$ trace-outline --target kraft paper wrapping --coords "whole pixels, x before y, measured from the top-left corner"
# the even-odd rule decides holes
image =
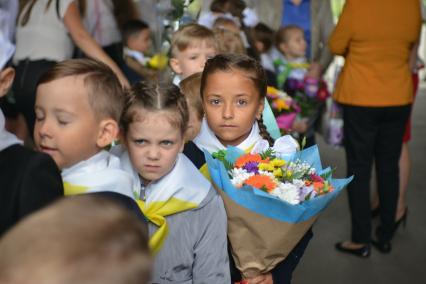
[[[249,278],[269,272],[279,263],[284,260],[312,225],[315,221],[317,217],[313,217],[306,221],[293,224],[272,219],[253,212],[239,205],[232,200],[221,190],[217,190],[223,199],[228,218],[228,237],[231,244],[232,253],[236,266],[241,272],[244,278]]]

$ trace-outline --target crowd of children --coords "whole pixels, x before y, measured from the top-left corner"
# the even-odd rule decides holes
[[[148,279],[147,269],[135,269],[137,265],[150,267],[145,246],[134,242],[149,243],[154,259],[149,283],[232,283],[243,280],[233,261],[227,238],[227,218],[222,199],[210,183],[203,150],[213,153],[230,145],[246,151],[263,138],[272,144],[275,137],[271,131],[276,123],[268,118],[269,104],[265,97],[268,84],[292,93],[288,83],[292,80],[305,82],[307,75],[306,43],[302,29],[292,25],[275,32],[262,23],[248,29],[241,20],[230,16],[219,9],[212,24],[213,29],[194,23],[183,26],[172,35],[168,63],[175,77],[167,82],[158,83],[159,71],[150,64],[152,47],[149,24],[139,20],[130,20],[122,26],[123,60],[116,63],[133,86],[125,90],[114,72],[106,64],[90,59],[68,59],[55,64],[42,75],[36,86],[34,140],[36,152],[23,147],[22,142],[4,128],[5,120],[0,111],[0,183],[11,190],[1,191],[0,236],[25,216],[61,196],[84,195],[94,196],[92,200],[81,199],[81,205],[72,205],[73,201],[61,201],[25,221],[0,240],[0,274],[15,276],[37,271],[38,263],[29,263],[16,272],[13,263],[28,256],[20,253],[15,260],[3,258],[17,252],[20,242],[25,245],[28,228],[40,227],[35,238],[59,238],[73,242],[86,242],[85,234],[90,222],[77,226],[70,216],[77,219],[93,218],[93,222],[105,222],[105,226],[94,226],[91,241],[105,244],[92,254],[73,255],[81,264],[66,266],[60,262],[46,267],[46,271],[61,270],[64,278],[36,278],[45,283],[136,283],[133,278]],[[289,283],[312,235],[310,229],[289,255],[270,272],[245,280],[249,283]],[[10,65],[13,47],[8,40],[0,38],[1,58],[0,88],[2,97],[10,89],[14,72]],[[309,117],[299,117],[287,131],[295,131],[313,141],[315,113]],[[114,269],[97,280],[81,280],[88,267],[103,265]],[[52,213],[64,217],[79,234],[73,239],[63,231],[51,229],[62,219],[51,217]],[[52,262],[56,258],[65,260],[72,252],[61,244],[49,254]],[[113,206],[109,200],[114,200],[133,212],[132,220]],[[103,220],[98,211],[111,210],[111,219]],[[46,249],[46,242],[35,243],[34,251]],[[122,239],[129,246],[135,246],[134,250],[116,245]],[[95,201],[100,195],[106,204],[101,207]],[[138,230],[123,226],[126,222],[134,223]],[[112,231],[111,237],[104,240],[102,235]],[[128,266],[128,270],[117,272],[120,266]],[[85,212],[91,207],[95,209],[94,213]],[[101,277],[97,269],[92,276]],[[123,229],[123,237],[115,234]],[[12,245],[16,237],[20,241]]]

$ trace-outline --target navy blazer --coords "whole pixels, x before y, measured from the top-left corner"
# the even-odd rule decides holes
[[[45,206],[59,197],[63,196],[63,185],[60,172],[52,158],[46,154],[37,152],[16,144],[0,151],[0,236],[8,229],[25,216]]]

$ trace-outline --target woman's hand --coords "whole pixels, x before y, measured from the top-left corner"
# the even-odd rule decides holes
[[[273,280],[272,275],[271,273],[266,273],[268,274],[263,274],[259,276],[253,278],[247,279],[246,278],[248,284],[273,284]]]
[[[121,84],[124,89],[128,89],[130,88],[130,84],[123,72],[119,69],[115,70],[114,71],[119,80]]]

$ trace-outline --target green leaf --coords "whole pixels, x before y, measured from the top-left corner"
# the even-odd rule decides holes
[[[329,180],[332,176],[336,169],[337,168],[332,168],[331,170],[324,173],[320,175],[324,180]]]
[[[273,159],[275,158],[275,153],[273,149],[272,148],[268,148],[265,152],[261,153],[258,154],[260,155],[263,160],[264,158],[264,160],[268,158]]]
[[[301,150],[303,150],[305,148],[306,144],[306,138],[307,140],[306,136],[304,136],[301,143]]]

